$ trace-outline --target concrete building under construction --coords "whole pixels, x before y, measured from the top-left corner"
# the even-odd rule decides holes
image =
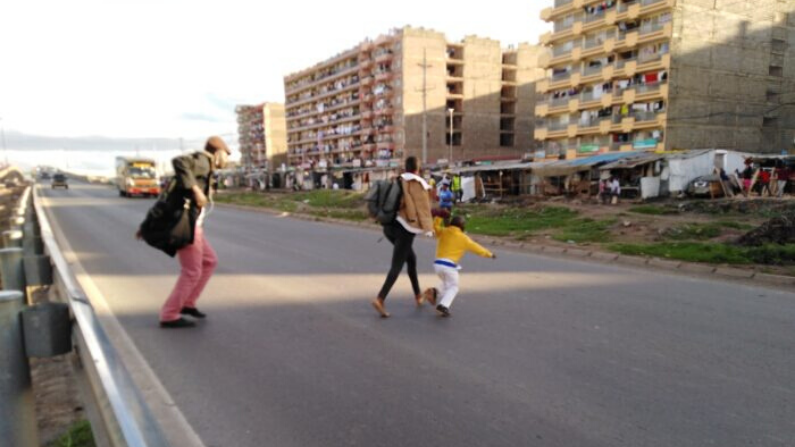
[[[536,89],[534,82],[545,74],[537,65],[542,48],[525,44],[504,50],[499,41],[471,36],[452,44],[443,34],[430,30],[406,27],[360,44],[312,67],[285,77],[287,129],[290,165],[308,168],[396,166],[406,157],[413,155],[431,164],[483,159],[519,158],[535,149],[533,134]]]

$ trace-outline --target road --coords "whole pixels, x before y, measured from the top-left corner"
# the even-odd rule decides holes
[[[157,328],[157,312],[179,273],[177,262],[131,237],[152,201],[119,198],[112,188],[75,184],[67,191],[44,189],[52,214],[119,321],[208,447],[302,446],[607,446],[795,446],[795,293],[658,273],[651,271],[499,251],[498,261],[466,257],[462,274],[462,292],[452,308],[453,318],[439,319],[429,307],[415,309],[407,278],[402,276],[387,303],[393,318],[378,320],[369,304],[389,267],[390,247],[376,232],[218,207],[209,218],[205,229],[220,258],[220,265],[199,306],[210,316],[194,330],[168,331]],[[423,287],[432,285],[433,240],[417,240]]]

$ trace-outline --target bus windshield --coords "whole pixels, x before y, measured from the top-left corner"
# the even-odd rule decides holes
[[[152,179],[156,178],[156,174],[154,168],[133,167],[129,167],[128,170],[128,175],[133,178],[139,178]]]

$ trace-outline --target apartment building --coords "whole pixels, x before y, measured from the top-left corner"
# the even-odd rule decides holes
[[[483,159],[518,158],[534,149],[532,113],[536,94],[533,82],[545,74],[537,65],[541,48],[525,44],[504,50],[498,41],[473,36],[452,44],[442,33],[420,28],[405,27],[360,44],[308,69],[285,77],[287,127],[290,164],[307,168],[398,166],[406,156],[415,156],[430,163]]]
[[[275,167],[287,162],[287,141],[285,108],[283,104],[275,103],[265,103],[257,105],[241,105],[236,107],[239,141],[241,156],[241,165],[245,170],[264,169]]]
[[[548,158],[570,158],[608,151],[659,150],[714,148],[761,152],[776,152],[792,149],[795,136],[795,39],[795,3],[777,0],[738,0],[710,2],[696,0],[555,0],[553,6],[542,11],[541,18],[553,24],[553,30],[540,38],[548,50],[541,58],[540,65],[547,70],[547,78],[536,85],[540,98],[536,107],[537,125],[535,134]]]

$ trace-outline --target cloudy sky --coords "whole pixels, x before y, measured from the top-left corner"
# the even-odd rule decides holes
[[[9,133],[57,137],[99,136],[114,138],[195,138],[211,133],[232,135],[235,131],[234,104],[283,100],[282,76],[320,61],[363,40],[403,25],[422,26],[445,32],[450,39],[458,40],[469,33],[501,40],[505,45],[522,42],[535,43],[546,25],[538,19],[540,10],[552,0],[494,0],[474,8],[467,2],[440,2],[405,0],[384,7],[371,1],[300,1],[278,2],[227,0],[222,2],[157,0],[115,1],[59,0],[49,1],[26,0],[4,2],[0,32],[0,125]]]

